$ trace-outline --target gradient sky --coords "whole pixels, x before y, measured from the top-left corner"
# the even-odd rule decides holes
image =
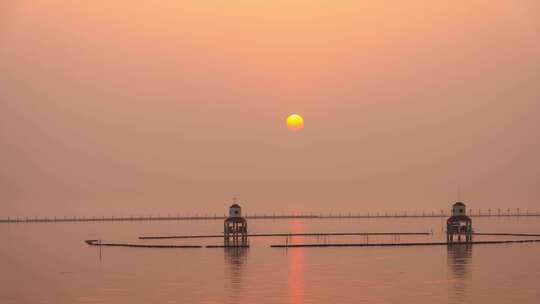
[[[447,209],[458,196],[472,208],[540,208],[540,4],[539,0],[493,1],[321,1],[217,1],[25,1],[0,1],[0,216],[111,215],[222,213],[236,194],[247,212],[412,211]],[[303,115],[307,124],[303,132],[291,133],[283,122],[291,112]]]

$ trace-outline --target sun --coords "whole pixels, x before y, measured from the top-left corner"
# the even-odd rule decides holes
[[[292,131],[295,132],[302,130],[304,127],[304,121],[303,117],[297,114],[292,114],[287,117],[286,122],[287,128]]]

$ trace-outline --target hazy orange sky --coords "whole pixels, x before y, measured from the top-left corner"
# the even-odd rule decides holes
[[[493,1],[324,1],[320,0],[290,1],[16,1],[0,0],[0,216],[53,215],[125,215],[181,213],[223,213],[236,193],[247,212],[413,211],[446,209],[458,195],[472,208],[540,208],[540,4],[539,0]],[[285,126],[285,117],[293,112],[305,116],[305,130],[293,134]]]

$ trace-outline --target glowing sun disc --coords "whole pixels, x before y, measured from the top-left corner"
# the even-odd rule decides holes
[[[304,126],[304,120],[301,115],[295,114],[291,114],[293,115],[288,116],[286,120],[286,124],[288,129],[295,132],[298,131],[302,130]]]

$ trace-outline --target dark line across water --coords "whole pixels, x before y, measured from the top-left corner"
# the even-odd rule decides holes
[[[337,232],[335,233],[277,233],[255,234],[248,234],[248,237],[277,237],[300,236],[371,236],[394,235],[431,235],[431,232],[345,232],[341,233]],[[222,234],[215,234],[211,235],[189,235],[167,236],[140,236],[139,239],[179,239],[202,238],[221,238],[225,236]]]
[[[270,245],[270,247],[275,248],[294,248],[317,247],[387,247],[410,246],[440,246],[445,245],[456,246],[460,245],[483,244],[500,244],[523,243],[529,243],[540,242],[540,239],[533,240],[511,240],[489,241],[476,241],[465,243],[466,242],[460,243],[456,242],[452,243],[444,242],[431,242],[409,243],[371,243],[373,244],[365,243],[345,243],[323,244],[299,244],[277,245]]]
[[[98,241],[100,240],[88,240],[84,241],[89,245],[94,246],[100,246],[121,247],[125,247],[146,248],[202,248],[202,246],[198,245],[150,245],[138,244],[116,243],[102,243]]]

